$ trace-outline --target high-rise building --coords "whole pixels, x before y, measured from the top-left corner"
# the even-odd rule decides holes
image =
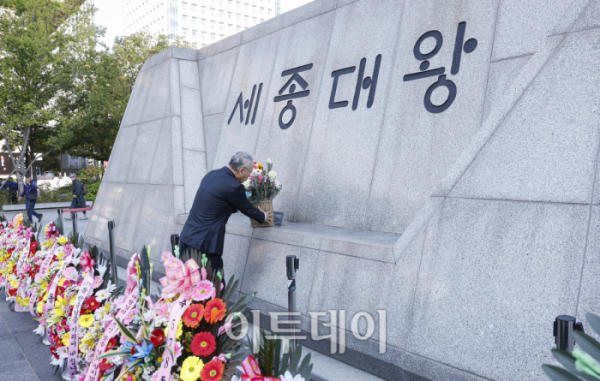
[[[153,34],[166,34],[173,38],[182,37],[197,48],[205,46],[274,17],[280,13],[280,0],[125,0],[125,34],[129,34],[146,29]]]

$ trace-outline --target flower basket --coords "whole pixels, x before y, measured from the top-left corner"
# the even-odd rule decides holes
[[[264,201],[257,201],[252,203],[255,207],[259,208],[264,212],[273,211],[273,204],[271,200],[266,200]],[[272,219],[270,223],[264,222],[266,223],[260,223],[254,219],[250,219],[252,228],[261,227],[269,227],[274,226],[274,219]]]

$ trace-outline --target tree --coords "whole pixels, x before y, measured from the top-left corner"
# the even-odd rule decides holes
[[[189,44],[181,40],[172,41],[165,35],[152,36],[146,30],[124,37],[116,37],[112,52],[106,48],[89,53],[86,57],[85,73],[82,77],[82,82],[77,85],[72,92],[60,98],[61,117],[57,127],[57,134],[50,139],[51,144],[64,152],[100,160],[108,160],[113,145],[136,79],[145,61],[152,56],[172,46],[189,47]]]
[[[82,64],[81,58],[95,50],[97,39],[103,32],[89,21],[93,9],[89,6],[81,6],[81,0],[54,1],[50,0],[0,0],[0,136],[5,139],[6,148],[12,160],[19,183],[22,183],[22,177],[36,159],[36,153],[47,154],[41,149],[49,151],[53,148],[48,145],[47,137],[54,133],[53,122],[59,119],[60,113],[56,106],[60,96],[71,91],[77,84]]]

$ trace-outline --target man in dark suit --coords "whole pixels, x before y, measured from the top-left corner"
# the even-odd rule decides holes
[[[223,269],[223,263],[222,258],[226,228],[226,224],[231,214],[239,210],[247,216],[262,223],[273,218],[272,211],[266,213],[252,205],[248,200],[245,193],[245,189],[242,183],[247,180],[253,170],[253,160],[250,154],[243,152],[237,152],[231,159],[228,166],[212,171],[205,175],[201,182],[187,220],[180,235],[180,252],[184,252],[188,248],[194,248],[207,255],[213,269]]]

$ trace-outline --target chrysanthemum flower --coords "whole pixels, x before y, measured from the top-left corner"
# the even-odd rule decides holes
[[[209,301],[206,305],[204,312],[204,316],[206,321],[212,324],[221,321],[225,317],[226,311],[226,304],[221,299],[217,298]]]
[[[216,347],[216,342],[215,338],[211,333],[207,332],[201,332],[195,335],[191,343],[191,349],[194,355],[202,357],[207,357],[211,355],[215,351]]]
[[[90,311],[93,311],[99,308],[101,304],[97,301],[96,297],[92,296],[86,299],[84,303],[83,308]]]
[[[204,367],[204,364],[200,358],[195,356],[190,356],[183,362],[182,367],[180,374],[180,379],[183,381],[197,381],[199,378],[202,371]]]
[[[223,375],[224,369],[224,364],[220,361],[216,360],[212,360],[205,365],[201,372],[201,376],[203,381],[217,381],[221,380]]]
[[[182,319],[185,325],[189,327],[193,328],[197,327],[202,319],[203,313],[205,312],[203,304],[192,304],[186,311],[183,316]]]
[[[210,281],[204,280],[198,284],[192,292],[192,296],[194,300],[198,301],[202,301],[206,300],[210,298],[214,298],[216,294],[215,289]]]

